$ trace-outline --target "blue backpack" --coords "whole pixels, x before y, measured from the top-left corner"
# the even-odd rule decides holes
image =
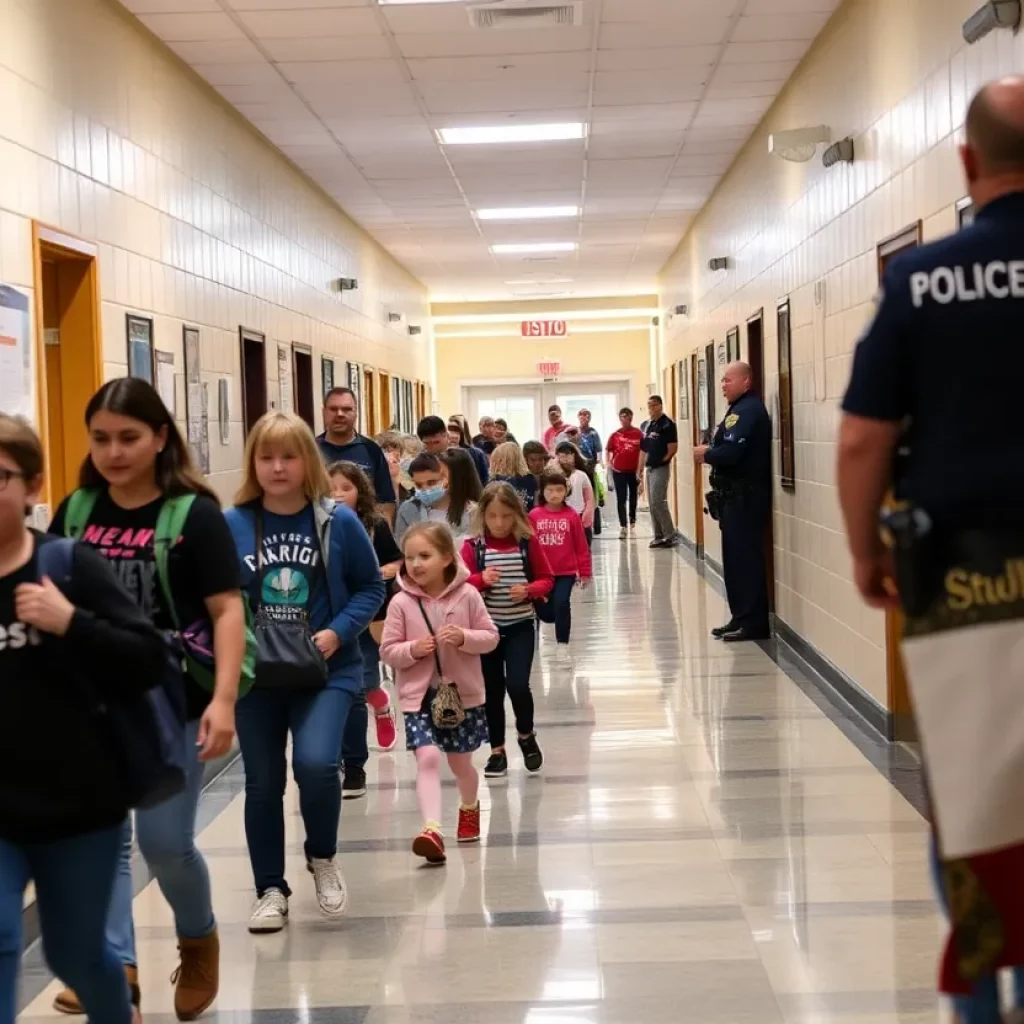
[[[112,748],[118,765],[126,802],[130,808],[145,809],[154,807],[185,790],[187,758],[196,756],[187,749],[185,731],[187,718],[181,653],[167,640],[167,668],[159,682],[144,693],[118,700],[107,700],[96,694],[85,673],[75,673],[91,700],[93,712]],[[63,593],[68,594],[72,579],[75,541],[61,538],[38,546],[37,554],[39,576],[48,576]]]

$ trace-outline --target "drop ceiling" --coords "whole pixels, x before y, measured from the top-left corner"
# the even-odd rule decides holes
[[[657,274],[840,0],[583,0],[582,25],[529,29],[475,29],[464,2],[380,4],[375,0],[120,0],[129,9],[429,288],[436,301],[637,294],[655,291]],[[517,144],[442,146],[435,132],[441,128],[575,122],[588,126],[583,140]],[[473,214],[483,207],[579,206],[574,219],[483,221]],[[578,244],[570,253],[494,255],[490,247],[570,241]]]

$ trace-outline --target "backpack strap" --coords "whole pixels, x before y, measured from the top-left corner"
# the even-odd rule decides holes
[[[157,576],[169,615],[176,631],[180,632],[181,626],[170,585],[169,556],[171,550],[181,537],[187,519],[196,498],[194,492],[168,499],[162,504],[157,521],[154,542],[154,559]]]
[[[486,570],[486,540],[482,537],[477,537],[474,546],[477,570],[480,574]]]
[[[66,594],[71,582],[75,541],[63,538],[40,543],[37,548],[37,566],[40,579],[49,577],[59,589]]]
[[[99,490],[91,488],[76,489],[68,499],[64,520],[64,536],[76,540],[81,538],[88,524],[99,496]]]
[[[530,560],[529,549],[529,538],[521,538],[519,542],[519,549],[522,556],[524,572],[528,583],[532,583],[534,580],[532,568]]]

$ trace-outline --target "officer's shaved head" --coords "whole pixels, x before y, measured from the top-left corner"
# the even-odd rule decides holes
[[[978,92],[970,104],[966,118],[966,144],[960,149],[972,196],[979,207],[1003,194],[1024,189],[1024,77],[1012,76],[989,83]]]
[[[751,366],[746,362],[737,360],[730,363],[726,368],[722,378],[722,391],[725,398],[730,404],[734,402],[753,387],[753,372]]]

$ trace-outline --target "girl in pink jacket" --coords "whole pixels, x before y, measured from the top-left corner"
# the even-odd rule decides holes
[[[457,836],[458,843],[476,842],[480,839],[479,775],[472,763],[473,754],[488,738],[481,656],[497,647],[498,634],[479,592],[467,583],[469,571],[457,555],[453,535],[445,524],[425,521],[410,528],[403,538],[404,567],[398,577],[400,590],[389,605],[380,646],[381,659],[395,670],[399,700],[404,713],[407,749],[414,752],[417,763],[417,794],[425,825],[413,843],[413,852],[432,864],[444,864],[446,857],[441,825],[441,751],[446,754],[461,797]],[[455,728],[439,728],[433,721],[431,705],[441,681],[455,683],[465,712],[465,720]]]

